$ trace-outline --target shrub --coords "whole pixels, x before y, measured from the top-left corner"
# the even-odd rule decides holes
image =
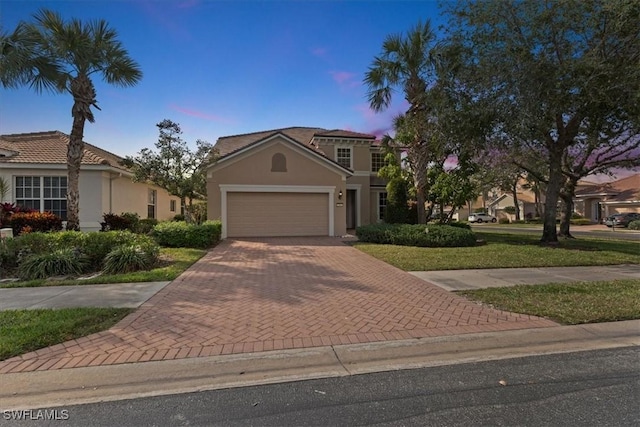
[[[449,225],[423,225],[391,224],[374,224],[356,228],[356,234],[360,241],[364,242],[384,244],[392,244],[406,246],[435,247],[452,247],[475,246],[476,242],[476,238],[474,234],[471,230],[460,227],[453,227]]]
[[[31,232],[40,232],[57,231],[62,230],[62,218],[50,212],[16,212],[11,215],[10,222],[11,227],[15,236],[20,234],[28,229]]]
[[[640,230],[640,220],[635,220],[628,223],[628,229],[635,230]]]
[[[112,213],[103,213],[103,222],[101,222],[101,231],[107,231],[128,230],[134,232],[136,232],[138,225],[140,219],[138,214],[129,212],[127,213],[123,213],[119,215]]]
[[[573,212],[571,216],[571,219],[582,219],[583,217],[583,216],[575,212]]]
[[[177,214],[173,217],[172,221],[185,221],[185,216],[182,214]]]
[[[140,245],[130,244],[119,246],[110,251],[105,258],[103,271],[108,274],[117,274],[150,269],[157,263],[159,250],[158,246],[153,244]]]
[[[82,273],[86,265],[86,260],[79,251],[71,248],[64,248],[44,253],[31,255],[22,261],[18,268],[18,275],[21,279],[26,280],[41,279],[53,276],[73,275],[77,275]]]
[[[190,224],[183,222],[162,222],[153,228],[153,235],[158,243],[163,246],[176,247],[207,248],[219,242],[221,234],[221,221],[206,221],[200,225]]]
[[[452,222],[446,224],[453,227],[463,228],[464,229],[471,230],[471,226],[468,222],[464,221],[456,221]]]
[[[155,244],[154,240],[150,237],[145,235],[139,235],[138,235],[125,230],[121,231],[114,231],[87,233],[83,244],[82,251],[87,257],[93,269],[99,269],[102,265],[105,258],[114,248],[124,245],[150,245]]]
[[[506,218],[502,217],[504,218],[499,218],[498,222],[500,223],[498,224],[510,224],[511,222],[509,218]]]
[[[3,239],[0,239],[0,277],[6,277],[17,267],[18,263],[19,248],[17,243],[17,239],[13,238],[7,238]]]
[[[505,213],[511,214],[515,214],[516,212],[516,207],[514,206],[508,206],[503,209]]]
[[[139,220],[136,232],[140,234],[148,234],[152,233],[154,227],[158,224],[158,220],[154,218],[146,218],[148,219],[143,219]]]
[[[577,219],[572,219],[570,220],[570,224],[579,226],[584,225],[591,225],[592,223],[592,222],[590,219],[580,218]]]

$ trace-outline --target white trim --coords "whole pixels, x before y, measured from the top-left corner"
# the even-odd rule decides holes
[[[353,170],[354,154],[353,146],[344,144],[338,144],[334,146],[334,158],[336,162],[337,163],[341,166],[344,167],[338,160],[338,149],[348,149],[350,153],[350,162],[349,169]],[[355,176],[355,171],[354,174]]]
[[[366,177],[370,177],[372,173],[371,172],[363,171],[354,171],[353,176],[359,176]]]
[[[257,152],[264,150],[270,146],[269,142],[274,143],[279,143],[275,138],[280,138],[288,143],[291,149],[317,163],[326,167],[330,167],[335,170],[339,171],[344,176],[349,176],[353,173],[346,168],[316,152],[310,148],[306,149],[301,144],[281,133],[278,133],[256,143],[252,143],[222,158],[218,161],[207,166],[207,175],[209,178],[213,176],[213,172],[231,165],[238,161],[246,158],[247,152],[255,150]]]
[[[600,201],[601,204],[609,205],[624,204],[640,204],[640,200],[633,200],[617,201],[613,201],[609,200],[611,201]]]
[[[362,184],[347,184],[346,187],[347,190],[355,190],[356,192],[356,207],[355,205],[356,213],[356,227],[362,226],[361,225],[361,200]]]
[[[335,237],[335,202],[334,202],[336,186],[307,186],[285,185],[247,185],[219,184],[221,195],[221,219],[222,225],[221,238],[227,238],[227,206],[228,208],[227,195],[228,192],[249,192],[300,193],[327,193],[329,201],[329,217],[328,236]]]

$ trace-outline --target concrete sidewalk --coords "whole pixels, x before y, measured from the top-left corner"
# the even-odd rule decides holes
[[[18,288],[0,288],[0,311],[15,309],[63,308],[86,307],[111,307],[134,308],[138,307],[162,289],[171,282],[165,281],[161,282],[133,283],[104,284],[100,285],[58,286]]]
[[[117,400],[255,385],[354,375],[367,373],[486,361],[549,354],[635,346],[640,345],[640,320],[621,322],[529,329],[391,341],[363,344],[332,346],[193,358],[19,373],[1,374],[0,407],[4,410],[33,409]]]
[[[470,290],[492,287],[500,287],[529,284],[564,283],[582,281],[602,281],[622,279],[640,279],[640,265],[620,265],[585,267],[559,267],[525,268],[480,269],[458,270],[428,271],[409,272],[413,275],[449,291]]]
[[[614,265],[610,266],[584,267],[509,268],[430,271],[409,272],[419,278],[449,291],[469,290],[492,287],[500,287],[527,284],[564,283],[582,281],[595,281],[640,278],[640,265]],[[137,308],[171,282],[150,282],[148,283],[128,283],[74,286],[17,288],[0,288],[0,310],[50,308],[91,307],[114,307]]]

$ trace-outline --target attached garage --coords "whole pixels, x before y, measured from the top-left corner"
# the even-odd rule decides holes
[[[227,237],[260,237],[283,236],[326,236],[331,233],[330,226],[329,197],[328,193],[264,192],[230,192],[226,194],[227,213]]]
[[[309,147],[278,132],[265,138],[224,155],[207,168],[208,217],[222,220],[221,238],[305,236],[340,236],[346,233],[346,178],[352,175],[351,171]],[[248,142],[242,137],[242,143]]]

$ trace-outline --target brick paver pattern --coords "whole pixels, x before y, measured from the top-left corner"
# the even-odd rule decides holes
[[[173,282],[109,330],[29,353],[0,362],[0,373],[20,372],[126,363],[333,345],[555,326],[550,320],[492,309],[472,302],[419,279],[343,243],[340,238],[272,238],[223,241]]]

